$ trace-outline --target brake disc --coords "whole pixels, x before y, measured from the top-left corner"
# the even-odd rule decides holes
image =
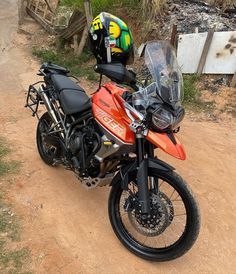
[[[128,217],[132,225],[135,229],[137,231],[141,234],[145,236],[154,237],[159,235],[163,233],[168,226],[170,225],[173,218],[172,211],[173,213],[173,208],[172,204],[170,200],[164,193],[160,192],[159,191],[158,195],[155,194],[151,194],[151,214],[143,218],[144,214],[138,213],[134,208],[133,210],[128,212]]]

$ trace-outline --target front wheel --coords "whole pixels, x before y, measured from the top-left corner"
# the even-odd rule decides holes
[[[109,199],[109,216],[111,224],[115,233],[124,246],[138,256],[144,259],[156,261],[165,261],[172,260],[181,256],[187,252],[193,245],[198,237],[200,226],[200,216],[198,206],[190,189],[181,177],[172,171],[166,172],[157,172],[150,170],[148,171],[149,179],[149,190],[151,213],[147,216],[142,215],[138,209],[138,190],[136,182],[136,174],[132,174],[130,180],[128,190],[122,190],[120,181],[113,185]]]

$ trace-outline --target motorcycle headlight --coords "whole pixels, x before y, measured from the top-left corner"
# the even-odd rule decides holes
[[[149,108],[147,117],[151,127],[154,129],[159,130],[164,130],[168,128],[170,128],[175,129],[180,123],[183,120],[185,112],[183,108],[179,107],[175,110],[170,110],[162,105],[160,105],[153,107]]]

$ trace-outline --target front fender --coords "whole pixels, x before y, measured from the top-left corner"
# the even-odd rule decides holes
[[[176,135],[176,134],[171,135],[171,137],[166,133],[157,133],[150,130],[146,138],[149,141],[157,147],[161,149],[165,152],[176,158],[181,160],[185,160],[186,159],[186,155],[183,147]]]
[[[138,172],[137,167],[137,163],[138,162],[134,161],[132,162],[124,167],[123,166],[113,179],[110,185],[114,185],[118,183],[121,183],[122,189],[126,190],[129,188],[128,187],[130,176],[133,172]],[[164,171],[166,172],[173,171],[175,168],[161,160],[157,158],[149,158],[147,159],[148,163],[148,168],[153,169],[154,169],[158,172],[159,171]]]

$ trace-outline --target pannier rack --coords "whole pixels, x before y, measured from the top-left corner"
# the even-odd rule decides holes
[[[41,83],[42,83],[43,85],[44,81],[39,81],[35,83],[29,86],[29,87],[27,95],[25,107],[30,109],[32,112],[32,116],[35,117],[36,115],[37,119],[39,119],[38,112],[37,114],[38,110],[39,104],[44,104],[44,102],[42,100],[38,90],[36,87],[37,85]]]

